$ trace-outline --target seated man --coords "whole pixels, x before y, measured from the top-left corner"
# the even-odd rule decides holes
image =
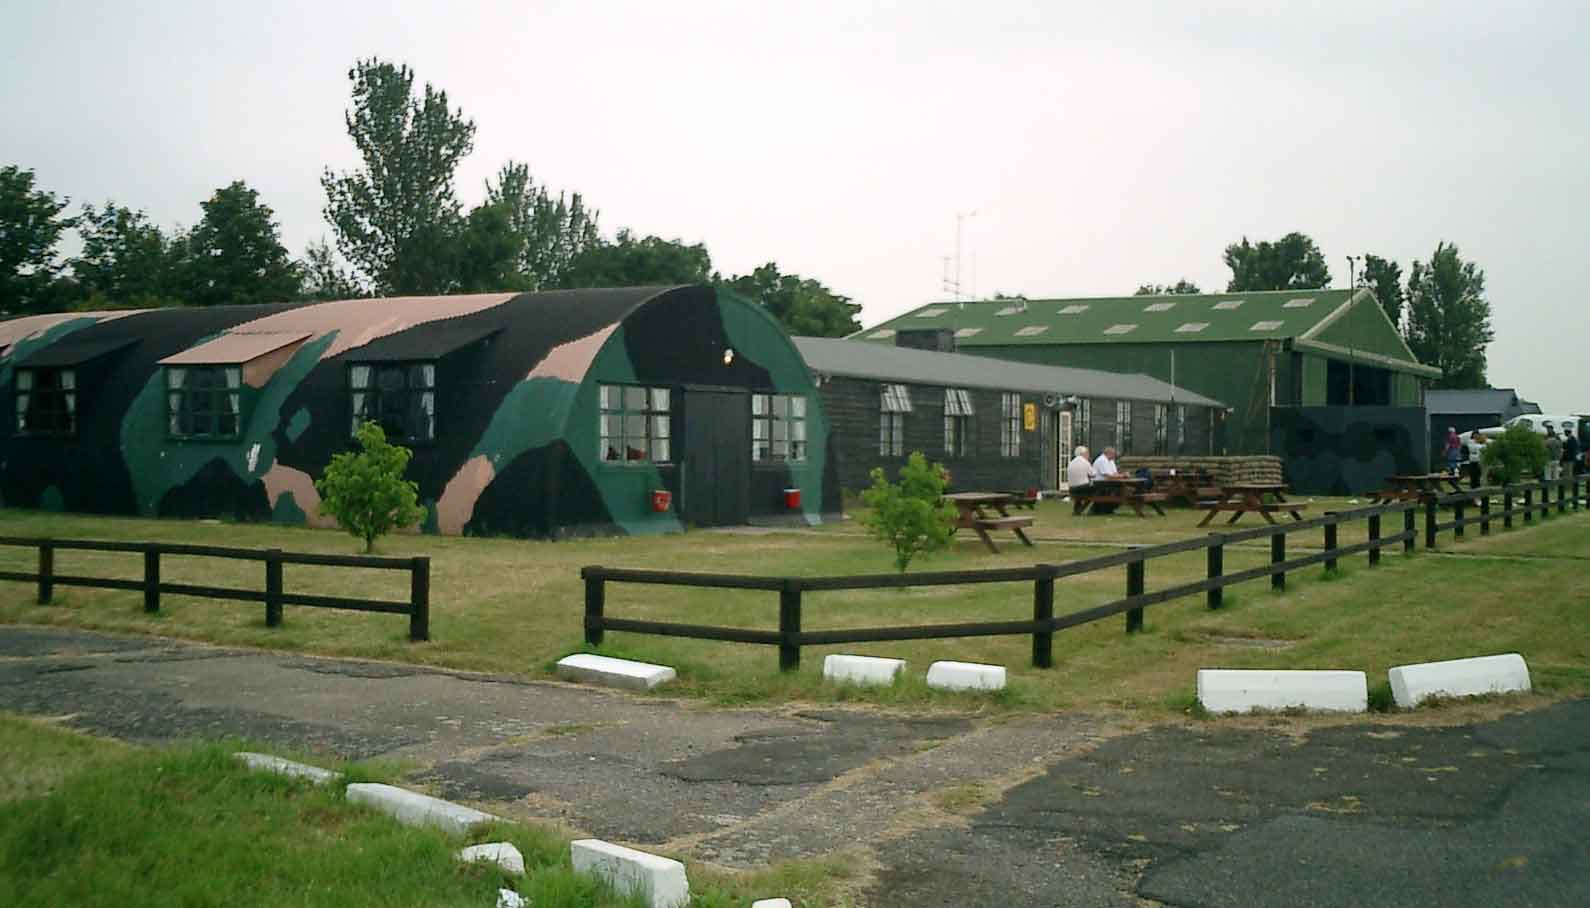
[[[1086,446],[1078,446],[1075,450],[1075,455],[1067,467],[1067,479],[1068,493],[1072,500],[1074,513],[1080,513],[1094,474],[1093,467],[1088,457],[1089,451]]]
[[[1107,446],[1096,460],[1091,464],[1096,478],[1112,477],[1120,475],[1115,459],[1118,451],[1112,446]],[[1118,505],[1114,503],[1095,501],[1091,509],[1094,514],[1111,514],[1117,509]]]

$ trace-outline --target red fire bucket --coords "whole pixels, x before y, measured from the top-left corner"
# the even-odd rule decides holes
[[[787,509],[795,510],[801,508],[801,490],[797,488],[786,488],[783,492],[785,505]]]
[[[664,513],[670,510],[672,493],[667,490],[653,490],[651,493],[651,503],[653,512]]]

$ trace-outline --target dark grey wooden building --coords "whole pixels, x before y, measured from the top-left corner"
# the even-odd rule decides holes
[[[1094,454],[1114,445],[1123,455],[1208,455],[1225,408],[1222,403],[1145,375],[1022,363],[931,349],[840,339],[796,337],[794,343],[811,370],[829,420],[839,485],[854,492],[868,486],[870,469],[881,466],[892,476],[913,450],[948,466],[959,490],[1059,489],[1075,445],[1086,444]]]

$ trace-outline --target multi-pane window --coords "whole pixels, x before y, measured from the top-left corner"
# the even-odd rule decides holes
[[[1007,457],[1019,457],[1022,427],[1022,408],[1020,395],[1015,393],[1001,393],[1001,455]]]
[[[972,404],[969,393],[966,389],[946,388],[944,403],[944,445],[946,453],[952,456],[965,456],[968,450],[971,431]]]
[[[806,398],[798,395],[752,394],[752,459],[759,462],[772,461],[805,462],[807,452],[806,429]]]
[[[1118,455],[1124,455],[1130,452],[1132,444],[1132,406],[1130,401],[1118,401],[1116,405],[1115,436]]]
[[[667,388],[611,385],[601,385],[599,389],[601,409],[600,422],[599,455],[607,463],[671,463],[671,421],[670,392]]]
[[[1084,398],[1079,400],[1075,410],[1075,428],[1077,444],[1091,446],[1091,403],[1089,399]]]
[[[1177,405],[1175,448],[1177,454],[1185,453],[1187,420],[1187,405]]]
[[[219,366],[166,366],[166,374],[169,434],[174,437],[204,439],[229,439],[239,436],[241,421],[240,405],[241,367],[234,365]]]
[[[1165,404],[1154,404],[1154,454],[1163,455],[1168,453],[1169,431],[1168,423],[1169,417],[1169,407]]]
[[[889,456],[904,456],[904,416],[913,410],[907,386],[898,384],[884,384],[881,389],[879,451],[880,455]]]
[[[352,364],[348,371],[352,414],[351,429],[356,432],[361,422],[372,421],[379,424],[390,441],[429,442],[435,439],[435,363]]]
[[[15,386],[16,430],[18,434],[68,436],[76,433],[76,392],[75,371],[69,368],[23,368],[16,371]]]

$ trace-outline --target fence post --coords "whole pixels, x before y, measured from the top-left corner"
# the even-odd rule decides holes
[[[280,549],[269,549],[265,554],[266,575],[265,606],[265,622],[267,627],[278,627],[282,620],[282,602],[283,576],[282,553]]]
[[[1338,538],[1337,523],[1329,522],[1323,526],[1324,544],[1325,551],[1328,555],[1336,550]],[[1338,559],[1328,557],[1324,562],[1324,569],[1328,572],[1335,572],[1338,568]],[[1337,512],[1328,511],[1324,515],[1327,519],[1335,516]]]
[[[782,583],[779,596],[779,631],[780,635],[779,652],[779,666],[781,671],[797,671],[800,664],[800,645],[797,638],[801,630],[802,590],[798,580],[791,578],[785,578]]]
[[[1581,487],[1577,472],[1575,472],[1573,476],[1571,485],[1572,491],[1573,510],[1578,511],[1581,506]],[[1574,464],[1569,467],[1576,470],[1578,465]]]
[[[1215,579],[1223,576],[1223,544],[1216,543],[1211,545],[1207,549],[1207,575],[1209,579]],[[1223,587],[1210,588],[1206,593],[1206,607],[1212,610],[1221,608],[1223,604]]]
[[[1453,502],[1454,529],[1453,527],[1454,541],[1460,541],[1464,536],[1464,526],[1462,522],[1464,517],[1466,501],[1461,499]]]
[[[1381,537],[1381,513],[1370,514],[1367,520],[1367,526],[1368,538],[1371,544],[1368,553],[1368,562],[1370,566],[1378,565],[1380,560],[1381,548],[1378,543]]]
[[[146,613],[158,613],[160,604],[160,550],[155,544],[146,545],[143,553],[144,557],[144,604],[143,608]]]
[[[1491,497],[1488,491],[1479,498],[1480,522],[1480,532],[1481,536],[1488,536],[1490,533],[1490,511]]]
[[[1280,529],[1271,536],[1271,553],[1272,565],[1283,563],[1286,559],[1286,534],[1284,529]],[[1285,591],[1285,571],[1271,573],[1271,585],[1273,591]]]
[[[1128,598],[1142,595],[1145,591],[1145,560],[1139,559],[1127,563],[1126,586],[1126,594]],[[1126,633],[1134,633],[1142,631],[1144,622],[1144,611],[1142,607],[1128,609],[1126,613]]]
[[[1405,507],[1403,511],[1404,534],[1403,547],[1404,553],[1411,553],[1415,550],[1416,542],[1416,519],[1415,507]]]
[[[54,545],[47,541],[39,542],[38,565],[38,579],[37,600],[39,604],[50,604],[53,594],[54,550]]]
[[[411,559],[410,631],[409,638],[411,642],[423,642],[429,640],[430,560],[428,556],[416,556]]]
[[[1533,503],[1533,488],[1526,486],[1523,490],[1523,517],[1525,525],[1533,523],[1534,516]]]
[[[604,635],[602,622],[605,600],[604,581],[600,567],[589,566],[582,569],[581,575],[585,582],[585,643],[593,648],[602,645]]]
[[[1563,514],[1567,512],[1566,497],[1566,485],[1560,478],[1557,482],[1557,491],[1558,495],[1557,504],[1558,513]]]
[[[1435,497],[1427,494],[1424,498],[1425,514],[1425,548],[1430,549],[1435,548],[1437,543],[1437,526],[1438,508]]]
[[[1039,574],[1034,583],[1034,621],[1038,623],[1052,622],[1054,614],[1055,569],[1053,565],[1038,565]],[[1035,668],[1052,668],[1053,630],[1034,631],[1032,643],[1032,663]]]

